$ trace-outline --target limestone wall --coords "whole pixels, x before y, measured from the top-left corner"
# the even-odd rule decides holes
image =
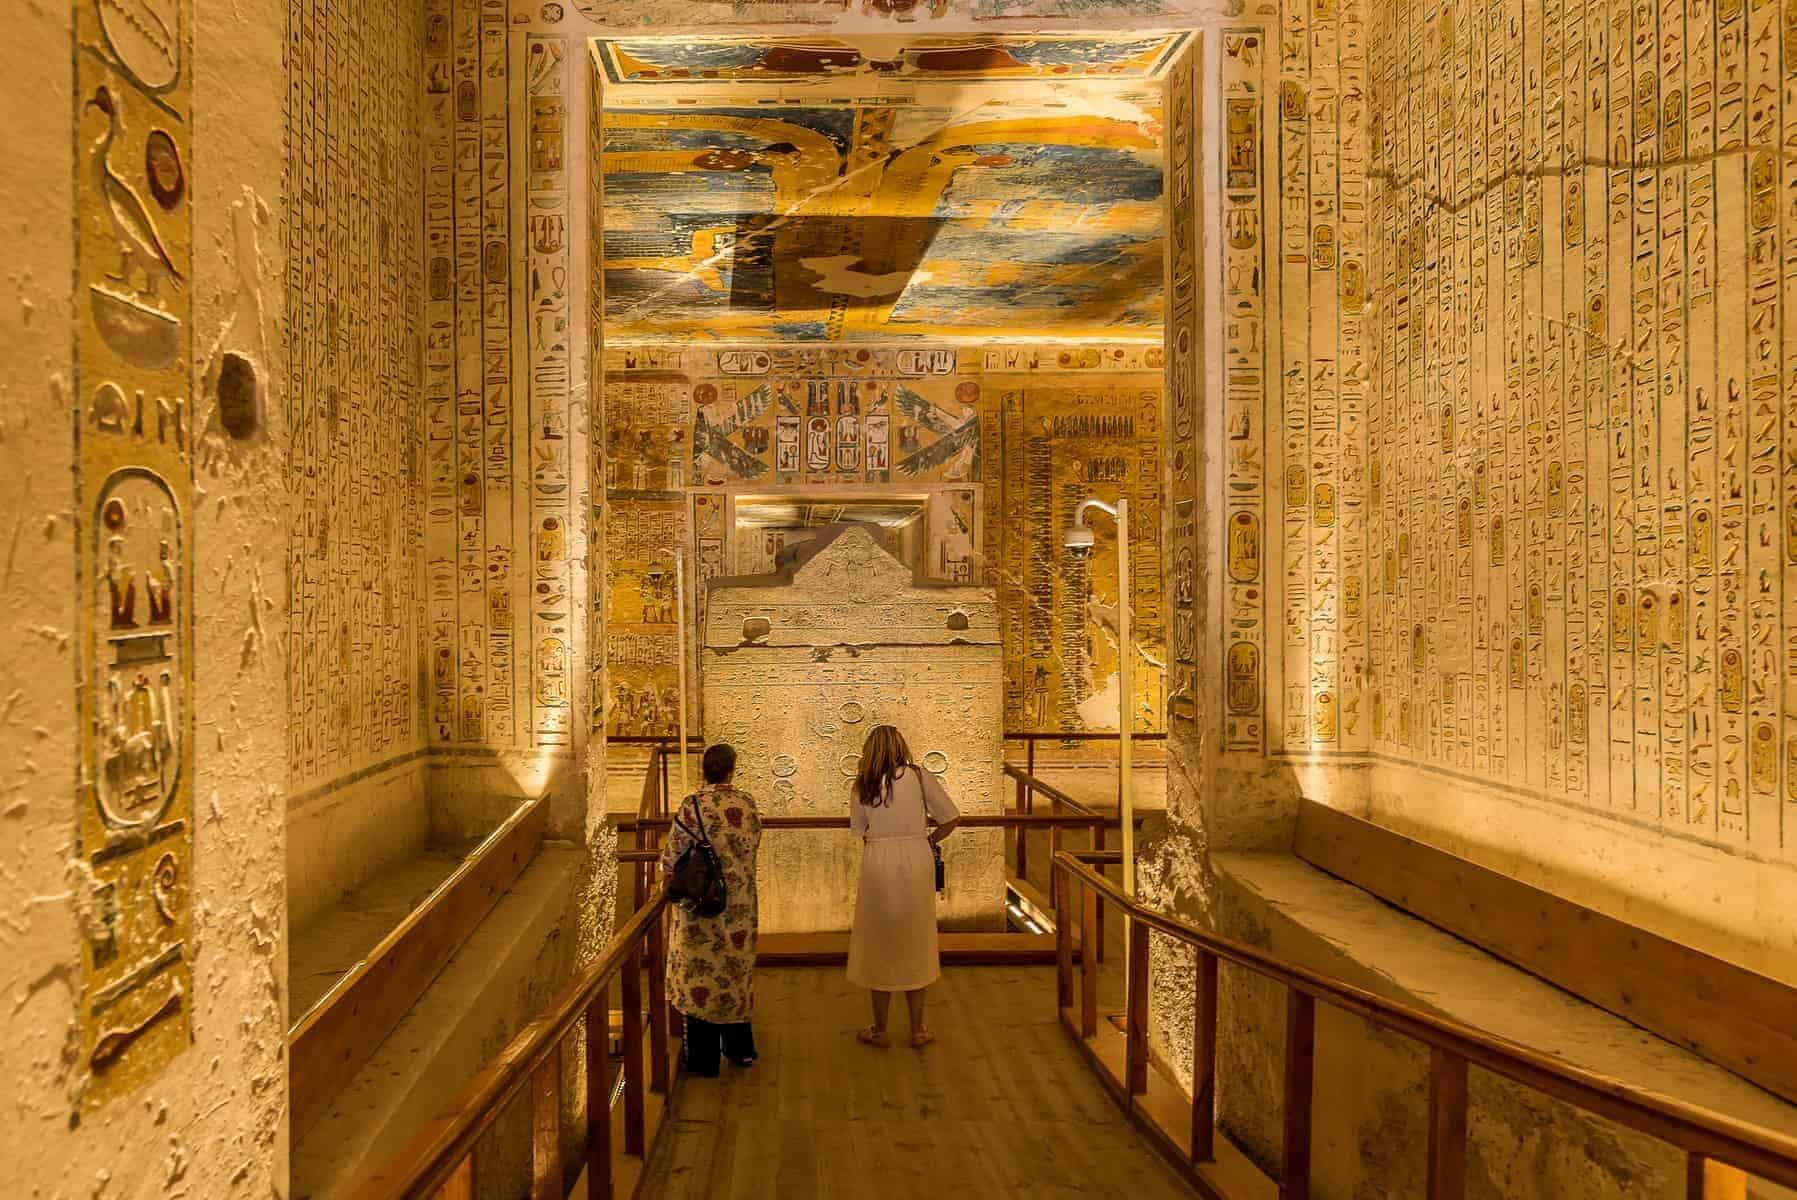
[[[286,170],[292,200],[287,225],[290,353],[286,391],[294,438],[286,469],[294,509],[288,535],[291,754],[289,908],[296,927],[382,866],[420,848],[429,831],[419,702],[422,541],[420,366],[423,270],[418,212],[423,177],[417,94],[423,24],[410,5],[369,0],[291,0],[286,20],[295,37],[287,57]]]
[[[864,526],[846,527],[787,575],[720,582],[712,587],[702,660],[708,741],[729,741],[738,751],[737,784],[755,796],[763,814],[846,816],[863,740],[879,724],[897,725],[921,765],[937,774],[963,813],[999,812],[1002,718],[997,610],[989,588],[920,586]],[[843,930],[851,926],[860,848],[845,832],[770,831],[763,836],[758,885],[762,929],[782,932]],[[940,913],[945,928],[1003,928],[1004,878],[1000,830],[962,830],[943,843],[949,884]]]
[[[11,659],[1,702],[5,767],[3,899],[8,1001],[0,1057],[9,1120],[0,1145],[10,1182],[49,1191],[283,1195],[286,1186],[283,794],[287,780],[284,561],[273,531],[285,525],[281,126],[282,16],[266,4],[227,10],[169,2],[147,6],[159,22],[122,26],[114,8],[20,9],[0,53],[17,122],[0,189],[15,222],[0,400],[12,550],[0,583]]]
[[[583,260],[577,256],[585,150],[586,81],[577,41],[514,30],[504,4],[433,0],[425,4],[421,87],[424,151],[423,531],[426,579],[422,634],[428,670],[424,696],[427,742],[445,751],[438,774],[443,787],[484,791],[508,778],[554,792],[552,823],[558,834],[585,836],[584,776],[573,770],[588,724],[575,714],[582,703],[586,524],[583,508],[585,411]],[[471,774],[459,782],[447,777],[460,765]]]
[[[1382,352],[1368,394],[1367,636],[1376,678],[1369,691],[1372,812],[1396,823],[1461,835],[1569,881],[1589,875],[1600,890],[1633,894],[1687,927],[1707,924],[1760,947],[1755,965],[1797,976],[1797,932],[1788,905],[1797,837],[1797,524],[1791,522],[1797,416],[1787,392],[1797,338],[1797,194],[1788,149],[1797,121],[1797,47],[1776,4],[1376,5],[1371,42],[1372,278]],[[1452,796],[1471,783],[1501,819],[1477,819]],[[1724,900],[1717,892],[1763,896],[1753,905]]]
[[[1797,566],[1785,503],[1792,464],[1781,347],[1789,340],[1784,155],[1791,64],[1775,8],[1746,5],[1361,4],[1312,2],[1247,11],[1205,41],[1197,123],[1215,143],[1200,172],[1221,198],[1198,237],[1220,320],[1207,330],[1219,426],[1199,432],[1200,462],[1216,464],[1196,561],[1215,571],[1207,636],[1218,708],[1191,728],[1229,783],[1192,827],[1232,845],[1281,845],[1299,792],[1352,808],[1775,973],[1797,972],[1797,929],[1789,920],[1792,741],[1785,716],[1795,655],[1784,596]],[[1199,855],[1180,853],[1158,866],[1196,896]]]
[[[803,497],[821,502],[898,495],[926,504],[923,572],[936,580],[996,586],[1004,631],[1006,728],[1116,728],[1115,539],[1105,533],[1089,560],[1071,561],[1061,551],[1062,534],[1081,498],[1128,496],[1134,508],[1136,674],[1133,685],[1137,729],[1162,726],[1164,634],[1160,541],[1163,350],[1158,344],[1116,343],[1104,345],[747,346],[743,347],[614,346],[607,352],[605,491],[612,530],[606,561],[610,733],[671,732],[677,719],[673,563],[666,550],[691,539],[701,580],[770,569],[773,546],[750,547],[736,517],[739,497]],[[820,423],[817,443],[806,445],[802,426]]]

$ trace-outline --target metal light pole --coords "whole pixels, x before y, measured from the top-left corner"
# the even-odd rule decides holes
[[[1133,899],[1135,895],[1135,828],[1133,818],[1132,772],[1132,723],[1133,712],[1131,616],[1133,593],[1131,582],[1127,498],[1120,498],[1115,505],[1093,498],[1082,502],[1075,511],[1074,520],[1064,536],[1065,547],[1073,555],[1083,557],[1090,554],[1095,540],[1093,532],[1085,523],[1086,510],[1095,508],[1113,516],[1118,526],[1118,596],[1119,774],[1118,794],[1122,844],[1122,871],[1124,891]]]
[[[684,547],[676,552],[676,597],[678,617],[679,742],[678,752],[682,796],[689,794],[688,699],[687,658],[687,614],[684,577]]]
[[[684,576],[684,547],[663,547],[661,552],[674,558],[675,568],[676,611],[679,697],[678,702],[678,729],[679,743],[677,751],[679,766],[680,796],[689,795],[687,640],[688,636]],[[656,580],[664,578],[659,564],[653,564],[648,571],[648,578]]]

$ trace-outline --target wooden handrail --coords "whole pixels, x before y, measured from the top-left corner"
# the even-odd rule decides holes
[[[1120,734],[1116,731],[1007,731],[1002,736],[1004,741],[1071,741],[1075,742],[1120,741]],[[1132,732],[1131,741],[1164,741],[1168,735],[1163,731],[1149,732]]]
[[[617,933],[599,959],[565,988],[547,1014],[525,1025],[499,1055],[489,1062],[416,1136],[401,1153],[366,1179],[354,1193],[358,1200],[425,1200],[462,1167],[482,1134],[493,1125],[512,1100],[529,1086],[540,1070],[557,1061],[563,1042],[585,1015],[589,1019],[588,1044],[603,1061],[610,1028],[592,1029],[591,1013],[610,1010],[602,1002],[611,983],[623,968],[637,969],[645,943],[650,942],[667,908],[666,889],[658,889]],[[609,1081],[589,1081],[589,1097],[604,1099],[603,1111],[587,1111],[589,1143],[599,1127],[610,1128]],[[625,1007],[626,1058],[628,1064],[632,1012]],[[639,1103],[641,1069],[638,1063]]]
[[[1122,909],[1134,927],[1158,932],[1193,948],[1200,958],[1198,1016],[1214,1022],[1196,1041],[1197,1091],[1208,1098],[1216,1056],[1214,970],[1206,961],[1225,961],[1285,985],[1292,1000],[1288,1008],[1287,1047],[1303,1053],[1314,1034],[1313,1002],[1319,1001],[1428,1046],[1436,1063],[1433,1076],[1431,1122],[1431,1148],[1438,1164],[1433,1176],[1447,1184],[1465,1176],[1453,1138],[1464,1139],[1465,1116],[1453,1108],[1464,1100],[1463,1070],[1468,1063],[1670,1144],[1695,1159],[1714,1160],[1784,1186],[1797,1186],[1797,1138],[1661,1095],[1647,1092],[1457,1021],[1417,1009],[1287,961],[1257,947],[1230,939],[1154,910],[1131,897],[1074,852],[1062,852],[1052,863],[1056,878],[1057,930],[1067,930],[1074,911],[1085,913],[1096,898]],[[1095,1023],[1095,995],[1089,984],[1069,1027],[1087,1037]],[[1288,1169],[1306,1170],[1308,1147],[1286,1146],[1284,1159]],[[1309,1071],[1288,1063],[1287,1086],[1304,1087],[1311,1081]],[[1057,992],[1063,998],[1073,995],[1070,967],[1063,955]],[[1307,1136],[1308,1122],[1290,1119],[1294,1097],[1287,1096],[1287,1133]],[[1195,1136],[1192,1163],[1205,1161],[1211,1147]],[[1130,1039],[1132,1054],[1145,1055],[1145,1037]],[[1304,1197],[1288,1179],[1281,1195]]]
[[[1064,791],[1049,784],[1014,764],[1006,763],[1003,767],[1003,774],[1027,788],[1071,809],[1079,815],[1098,816],[1098,811],[1085,803],[1074,798]]]
[[[1120,818],[1100,814],[1021,814],[1009,812],[996,814],[964,814],[957,821],[957,828],[1116,828]],[[846,816],[802,815],[770,815],[761,817],[761,830],[847,830],[850,819]],[[671,828],[672,816],[663,816],[644,818],[621,817],[615,826],[622,831],[650,830],[661,831]],[[1146,819],[1138,814],[1134,821],[1139,827]]]

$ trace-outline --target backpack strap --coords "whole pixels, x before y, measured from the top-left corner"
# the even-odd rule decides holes
[[[697,793],[687,799],[691,801],[694,813],[694,820],[697,830],[689,828],[681,821],[680,814],[684,812],[686,807],[684,803],[673,817],[673,824],[684,832],[698,844],[702,844],[711,850],[711,844],[705,826],[702,810],[699,805]]]

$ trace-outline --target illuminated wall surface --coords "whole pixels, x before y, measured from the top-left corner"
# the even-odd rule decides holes
[[[1797,791],[1797,492],[1797,411],[1786,394],[1797,351],[1797,181],[1789,151],[1797,124],[1797,27],[1775,4],[1528,4],[1287,5],[1281,30],[1225,29],[1221,38],[1225,418],[1224,749],[1370,752],[1376,762],[1430,768],[1435,787],[1463,779],[1576,804],[1695,839],[1787,857]]]
[[[924,570],[931,579],[996,587],[1003,621],[1007,729],[1116,728],[1115,532],[1103,529],[1093,556],[1072,561],[1061,550],[1062,533],[1083,497],[1129,498],[1137,515],[1132,531],[1137,656],[1133,708],[1137,729],[1158,729],[1162,722],[1160,508],[1162,348],[1126,344],[848,349],[762,345],[723,349],[646,346],[607,349],[605,396],[605,493],[608,512],[606,654],[612,733],[670,732],[677,720],[676,605],[672,547],[693,536],[701,580],[764,570],[773,555],[735,532],[738,497],[792,494],[816,498],[917,497],[927,505]]]
[[[936,774],[963,813],[988,814],[1001,809],[1002,713],[999,615],[990,589],[962,584],[921,584],[862,526],[835,533],[781,575],[725,580],[713,598],[702,640],[706,738],[731,742],[739,751],[737,779],[767,815],[845,815],[863,743],[870,730],[886,723],[898,727],[922,767]],[[851,926],[861,845],[847,833],[811,832],[764,836],[758,885],[762,928],[771,931],[841,930]],[[997,830],[961,830],[943,846],[949,887],[940,904],[941,921],[949,928],[1003,929],[1005,899],[1003,833]]]
[[[412,215],[420,201],[423,161],[416,109],[420,23],[398,11],[377,13],[352,27],[371,52],[353,57],[334,55],[317,36],[300,37],[288,99],[290,153],[304,155],[289,207],[289,366],[286,390],[293,436],[289,470],[297,516],[289,532],[291,767],[295,790],[306,792],[415,748],[420,742],[418,560],[425,504],[420,487],[422,416],[418,332],[423,311],[422,229]],[[330,97],[353,97],[362,120],[351,124],[329,110]],[[318,15],[296,0],[293,23],[302,26]]]

